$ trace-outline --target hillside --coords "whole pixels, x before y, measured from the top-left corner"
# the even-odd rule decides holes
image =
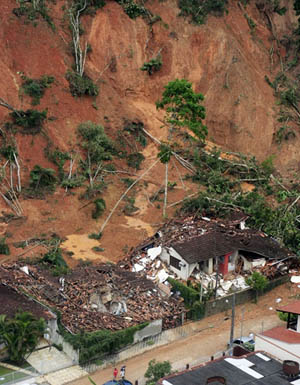
[[[66,189],[57,184],[54,192],[37,197],[32,192],[26,193],[31,171],[35,165],[54,169],[58,175],[59,168],[48,155],[56,149],[75,160],[73,173],[80,170],[80,157],[84,156],[77,130],[79,124],[90,121],[104,126],[105,132],[112,140],[117,140],[123,131],[124,122],[142,122],[146,131],[159,140],[167,140],[168,130],[163,123],[165,111],[156,111],[155,102],[161,97],[165,84],[177,78],[184,78],[191,82],[195,91],[203,93],[209,144],[219,146],[224,150],[255,156],[261,162],[274,154],[274,164],[281,175],[299,182],[299,126],[294,118],[284,122],[294,134],[276,143],[282,123],[278,121],[281,109],[274,91],[265,78],[273,81],[287,61],[287,45],[282,43],[298,24],[291,1],[285,0],[280,3],[288,9],[284,15],[268,11],[268,1],[239,2],[230,0],[223,16],[208,15],[205,25],[194,25],[186,18],[178,17],[179,9],[174,0],[156,1],[149,0],[145,5],[152,15],[160,15],[160,20],[139,17],[131,20],[118,2],[111,1],[90,15],[85,13],[80,18],[82,24],[81,43],[87,42],[90,48],[86,56],[85,72],[99,88],[99,95],[76,97],[71,95],[66,74],[74,65],[67,1],[43,0],[56,29],[50,27],[39,13],[33,22],[25,15],[17,15],[12,9],[20,7],[13,0],[2,0],[0,36],[1,51],[0,66],[0,97],[17,111],[30,109],[47,110],[47,118],[42,131],[36,134],[25,134],[18,130],[9,131],[15,140],[20,167],[23,192],[18,196],[23,214],[16,218],[4,200],[0,200],[1,213],[0,236],[5,237],[11,251],[11,256],[1,256],[1,261],[19,256],[32,257],[45,252],[45,247],[38,242],[54,234],[67,239],[62,246],[69,254],[68,263],[73,264],[75,259],[84,258],[116,261],[130,248],[151,234],[163,222],[162,203],[149,200],[164,184],[165,166],[158,162],[130,194],[132,199],[121,203],[107,225],[100,241],[88,238],[89,234],[98,232],[107,215],[127,187],[122,178],[135,178],[147,170],[157,159],[158,147],[148,136],[146,147],[137,147],[144,157],[139,170],[129,166],[124,158],[119,157],[114,160],[115,169],[122,173],[107,173],[105,190],[101,193],[106,203],[106,209],[101,217],[96,220],[92,218],[95,196],[91,199],[80,199],[84,186]],[[187,171],[179,164],[170,162],[169,181],[175,183],[168,195],[168,203],[172,204],[197,191],[198,187],[189,180],[181,180]],[[32,106],[30,97],[23,92],[24,77],[37,79],[44,75],[54,76],[54,80],[37,106]],[[161,69],[150,76],[139,68],[160,53],[162,60]],[[6,122],[12,121],[8,109],[0,106],[0,116],[2,139]],[[71,163],[68,158],[62,167],[67,176]],[[167,210],[169,219],[175,213],[176,205]],[[32,239],[21,248],[15,244]],[[296,77],[297,65],[290,75]],[[2,155],[1,166],[7,161]],[[5,174],[9,180],[9,165]],[[24,2],[23,7],[32,6]]]

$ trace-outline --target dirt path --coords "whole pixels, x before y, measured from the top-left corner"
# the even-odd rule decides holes
[[[170,360],[173,370],[179,370],[184,368],[186,364],[195,365],[201,362],[208,361],[212,355],[221,354],[230,338],[230,329],[231,325],[230,316],[230,311],[206,318],[193,324],[193,333],[189,336],[143,353],[138,356],[116,364],[119,369],[122,365],[126,365],[126,378],[133,383],[137,380],[140,385],[145,383],[143,376],[147,368],[149,361],[154,358],[158,361]],[[235,329],[234,336],[238,338],[241,334],[241,326],[243,335],[247,335],[251,332],[255,333],[259,333],[263,330],[282,324],[277,315],[275,309],[277,304],[275,300],[281,299],[280,304],[286,304],[293,301],[296,295],[300,290],[288,283],[275,289],[269,293],[260,298],[258,304],[249,303],[242,305],[236,307]],[[101,385],[112,378],[113,367],[109,367],[95,372],[91,376],[98,385]],[[83,378],[71,383],[74,385],[90,385],[88,378]]]

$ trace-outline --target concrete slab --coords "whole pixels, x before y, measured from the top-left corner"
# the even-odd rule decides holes
[[[43,347],[43,349],[35,351],[27,358],[27,362],[33,367],[41,374],[45,374],[59,370],[63,368],[69,367],[74,364],[71,358],[66,355],[65,353],[60,351],[54,347],[45,346],[43,340],[37,347]]]
[[[46,383],[52,385],[62,385],[88,375],[89,373],[82,369],[79,365],[75,365],[68,368],[62,369],[55,372],[44,375],[35,380],[37,384],[41,384]]]

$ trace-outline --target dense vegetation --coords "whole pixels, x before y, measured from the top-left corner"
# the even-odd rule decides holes
[[[35,348],[39,340],[45,332],[46,325],[44,320],[42,318],[38,320],[31,313],[25,312],[18,312],[13,319],[7,318],[6,315],[0,315],[0,344],[4,344],[8,350],[9,358],[12,361],[19,364],[23,362],[27,355],[29,355]]]
[[[99,360],[108,355],[115,353],[122,348],[132,343],[133,343],[135,332],[144,328],[148,323],[144,323],[142,324],[125,329],[113,332],[109,330],[100,330],[96,332],[88,333],[84,333],[84,332],[74,335],[62,331],[65,339],[77,350],[79,350],[79,359],[81,364],[92,362],[95,360]]]

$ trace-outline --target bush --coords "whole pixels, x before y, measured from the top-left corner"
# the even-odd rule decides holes
[[[127,156],[127,164],[128,166],[136,169],[137,170],[139,170],[142,162],[145,158],[143,154],[138,152],[134,152],[136,153],[132,153]]]
[[[0,254],[7,255],[11,254],[10,253],[10,250],[8,245],[7,245],[5,241],[6,241],[6,238],[4,237],[2,238],[0,238]]]
[[[212,14],[216,16],[222,16],[226,10],[227,0],[179,0],[178,5],[180,9],[179,16],[190,17],[191,21],[196,24],[204,24],[206,20],[207,14]]]
[[[143,131],[144,126],[143,122],[139,121],[131,121],[125,120],[124,123],[124,130],[134,137],[135,137],[136,141],[140,143],[143,147],[145,147],[147,143],[147,139],[146,136]]]
[[[78,96],[85,96],[83,95],[92,96],[97,96],[99,92],[98,86],[95,84],[91,78],[84,74],[81,77],[78,73],[74,72],[68,71],[66,75],[66,79],[68,80],[71,94],[75,97]]]
[[[101,198],[94,200],[95,208],[92,214],[92,218],[95,219],[99,218],[103,213],[105,211],[106,205],[104,199]]]
[[[47,117],[47,112],[46,110],[42,111],[41,112],[36,110],[29,109],[25,111],[21,110],[10,113],[10,115],[12,118],[15,125],[22,127],[25,129],[22,133],[29,134],[35,134],[40,132],[43,126],[44,121]]]
[[[35,20],[38,19],[39,15],[44,19],[53,31],[55,31],[55,26],[53,21],[51,17],[49,16],[48,9],[46,6],[46,0],[40,0],[38,6],[35,8],[32,4],[27,1],[29,0],[18,0],[19,4],[20,4],[19,8],[14,8],[12,12],[15,16],[20,17],[25,16],[29,22],[34,22],[35,27],[36,25]]]
[[[36,164],[30,173],[30,187],[36,190],[53,189],[57,180],[55,175],[55,171],[53,169],[49,168],[44,168]]]
[[[256,295],[255,300],[255,302],[257,302],[258,296],[258,294],[263,292],[263,290],[267,287],[268,283],[268,279],[260,273],[255,271],[252,274],[250,277],[246,278],[246,282],[251,288],[255,290]]]
[[[143,5],[140,5],[131,0],[117,0],[117,1],[123,8],[125,13],[132,19],[134,19],[140,16],[142,16],[147,15],[147,11]]]
[[[160,362],[156,362],[155,358],[149,362],[147,371],[144,375],[147,379],[146,384],[150,385],[154,384],[160,379],[170,374],[171,374],[171,365],[169,361]]]
[[[148,323],[146,322],[141,324],[113,332],[109,330],[101,330],[89,333],[82,333],[74,335],[64,332],[64,339],[72,345],[74,349],[79,350],[79,359],[80,365],[96,359],[100,359],[106,355],[109,355],[115,353],[122,348],[134,342],[134,334],[148,325]]]
[[[189,307],[193,306],[194,303],[200,299],[200,295],[199,292],[192,288],[187,286],[180,282],[174,279],[169,277],[167,281],[171,284],[173,291],[179,291],[181,296],[184,300],[185,305]]]
[[[141,68],[139,68],[143,71],[147,71],[150,76],[155,72],[161,69],[162,63],[161,55],[156,56],[158,57],[152,59],[148,62],[145,62]]]
[[[23,76],[23,82],[22,87],[25,93],[25,94],[29,95],[32,99],[32,105],[36,105],[40,103],[40,99],[44,96],[45,90],[50,87],[54,80],[53,76],[44,75],[39,79],[31,79],[25,76]]]

